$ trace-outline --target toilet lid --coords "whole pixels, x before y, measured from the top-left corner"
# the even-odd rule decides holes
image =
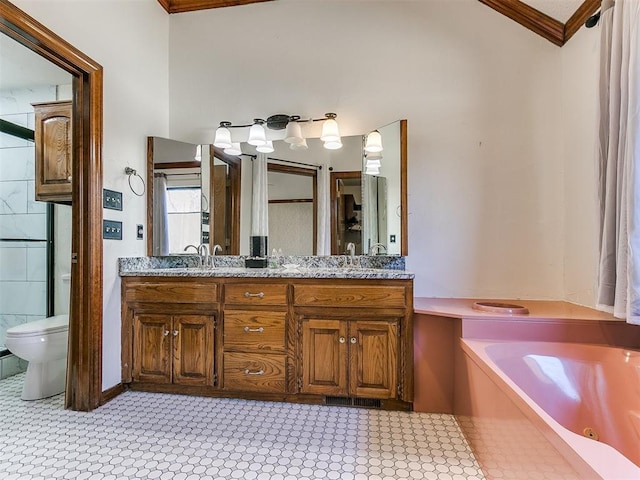
[[[6,332],[7,337],[21,337],[55,333],[66,331],[68,330],[69,317],[68,314],[64,314],[26,323],[9,328]]]

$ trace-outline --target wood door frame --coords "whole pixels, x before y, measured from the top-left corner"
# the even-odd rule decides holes
[[[227,205],[227,214],[229,215],[230,229],[230,244],[229,255],[240,255],[240,223],[241,201],[241,186],[242,162],[240,157],[231,155],[224,153],[223,149],[210,145],[210,192],[213,192],[214,186],[214,178],[213,169],[216,158],[227,164],[229,170],[227,174],[230,182],[229,188],[231,192],[230,204]],[[213,236],[210,232],[210,247],[214,247]]]
[[[298,175],[312,177],[312,181],[313,225],[313,244],[312,255],[317,255],[317,236],[318,230],[317,226],[318,220],[318,178],[317,169],[306,168],[302,167],[297,167],[268,162],[267,165],[267,170],[279,173]],[[289,203],[294,203],[295,200],[290,200]]]
[[[331,215],[331,255],[339,255],[337,242],[338,238],[338,212],[337,189],[336,182],[341,179],[349,179],[362,178],[362,171],[352,171],[336,172],[332,171],[330,174],[330,193]]]
[[[102,118],[103,69],[100,65],[8,1],[0,0],[0,31],[71,74],[73,78],[73,128],[72,149],[73,153],[72,190],[72,237],[71,294],[69,328],[69,339],[65,407],[75,410],[89,411],[103,403],[102,382],[102,318],[103,314],[102,231]]]

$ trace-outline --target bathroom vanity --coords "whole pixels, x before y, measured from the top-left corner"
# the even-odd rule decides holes
[[[413,275],[405,271],[363,268],[246,269],[237,267],[203,268],[123,268],[121,263],[122,289],[122,380],[132,388],[150,391],[314,403],[369,406],[392,409],[411,409],[413,397],[413,348],[412,305]]]

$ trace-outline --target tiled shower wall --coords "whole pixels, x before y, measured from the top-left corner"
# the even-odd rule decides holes
[[[0,238],[46,239],[46,203],[35,201],[34,184],[35,173],[34,143],[4,134],[0,134]],[[46,317],[46,242],[14,242],[0,241],[0,350],[4,350],[5,332],[11,326]],[[56,100],[58,88],[51,86],[0,92],[0,118],[33,129],[34,125],[34,114],[30,103]],[[24,369],[26,363],[12,356],[0,358],[0,379]]]

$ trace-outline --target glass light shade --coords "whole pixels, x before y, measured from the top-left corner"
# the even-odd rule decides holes
[[[241,155],[242,153],[241,149],[240,144],[239,142],[234,142],[231,147],[224,149],[224,153],[231,155]]]
[[[303,138],[302,141],[295,143],[291,143],[290,145],[290,149],[293,150],[304,150],[308,149],[308,145],[307,144],[306,139]]]
[[[199,161],[200,162],[202,158],[202,147],[201,145],[197,145],[196,148],[196,150],[194,158],[195,161]]]
[[[266,141],[266,143],[257,147],[256,150],[261,153],[271,153],[274,151],[273,142],[271,141]]]
[[[215,134],[214,145],[219,148],[230,148],[232,144],[230,131],[225,127],[218,127]]]
[[[321,140],[325,142],[337,142],[341,143],[338,125],[334,119],[331,118],[324,121],[323,125],[322,130]]]
[[[370,175],[379,175],[380,173],[380,171],[379,167],[371,166],[367,166],[365,172],[365,174]]]
[[[260,146],[266,144],[266,135],[264,127],[260,124],[256,123],[251,126],[249,133],[249,138],[247,143],[254,146]]]
[[[287,124],[284,142],[292,144],[301,143],[304,139],[302,135],[302,129],[300,123],[294,121],[291,121]]]
[[[337,141],[326,141],[324,144],[324,148],[331,150],[334,150],[339,149],[343,146],[342,142],[338,139]]]
[[[381,166],[381,162],[379,158],[373,158],[369,159],[369,157],[366,162],[366,166],[367,168],[371,166],[372,167],[380,168]]]
[[[369,133],[366,140],[366,144],[364,148],[365,151],[374,153],[379,152],[383,150],[381,134],[377,130]]]

